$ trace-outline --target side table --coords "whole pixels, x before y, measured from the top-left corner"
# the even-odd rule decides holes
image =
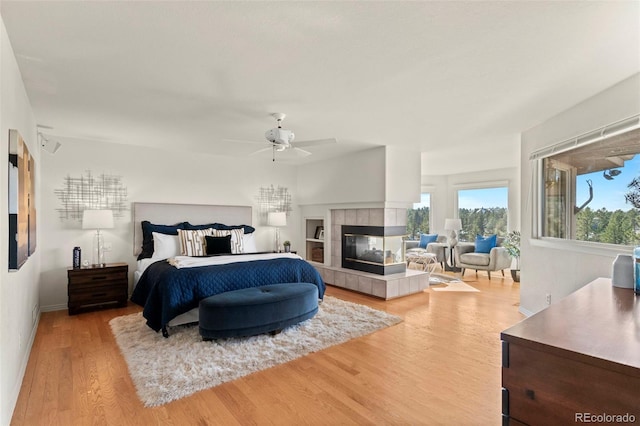
[[[436,254],[423,251],[409,251],[405,253],[405,258],[408,267],[410,263],[414,263],[422,265],[423,271],[430,273],[434,271],[438,263]]]
[[[111,263],[104,267],[68,268],[68,312],[70,316],[81,312],[93,310],[100,308],[113,307],[126,307],[128,298],[128,264],[124,263]]]

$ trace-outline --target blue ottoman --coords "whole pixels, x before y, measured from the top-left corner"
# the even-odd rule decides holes
[[[255,335],[269,332],[276,333],[289,326],[313,317],[318,312],[318,290],[316,284],[306,283],[283,283],[238,290],[221,293],[201,300],[199,304],[199,331],[204,340]]]

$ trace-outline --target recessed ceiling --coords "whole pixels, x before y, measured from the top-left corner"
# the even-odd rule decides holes
[[[2,0],[0,10],[38,123],[53,127],[45,132],[51,136],[245,157],[257,147],[228,140],[264,140],[264,132],[273,126],[272,112],[287,113],[285,127],[294,131],[298,139],[338,138],[338,145],[309,148],[313,155],[292,161],[301,162],[315,161],[376,145],[392,145],[423,152],[426,174],[445,174],[472,170],[496,164],[514,168],[518,163],[519,133],[640,71],[640,2],[524,2],[155,2],[34,2]]]

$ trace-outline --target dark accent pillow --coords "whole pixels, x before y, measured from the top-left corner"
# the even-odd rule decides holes
[[[475,250],[476,253],[490,253],[491,249],[497,246],[497,236],[495,234],[487,237],[483,237],[480,235],[476,235]]]
[[[224,254],[231,254],[231,235],[221,237],[205,236],[206,252],[207,255]]]
[[[184,229],[191,230],[198,230],[211,228],[219,230],[244,229],[244,233],[247,234],[253,233],[255,231],[254,227],[247,225],[227,225],[219,223],[206,224],[198,225],[193,225],[187,222],[186,223],[186,228]]]
[[[421,234],[420,237],[419,247],[425,249],[429,243],[432,243],[437,242],[438,234]]]
[[[173,225],[165,225],[153,224],[148,221],[142,221],[141,223],[143,240],[142,245],[142,249],[137,259],[140,260],[146,258],[151,258],[154,252],[154,246],[152,233],[155,232],[170,235],[178,235],[178,229],[186,229],[187,222],[184,222]]]

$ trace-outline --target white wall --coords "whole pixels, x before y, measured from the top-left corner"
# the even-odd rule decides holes
[[[17,398],[33,341],[37,324],[32,318],[32,309],[38,305],[39,272],[42,249],[41,208],[39,184],[43,181],[40,171],[40,152],[36,132],[36,123],[32,111],[3,21],[0,20],[0,138],[2,142],[0,152],[2,158],[0,170],[0,188],[6,189],[8,185],[8,137],[9,129],[18,129],[36,162],[36,206],[38,210],[37,237],[37,250],[18,271],[8,273],[8,196],[0,196],[0,211],[4,213],[0,225],[1,232],[0,257],[4,262],[0,272],[0,424],[5,425],[9,424]]]
[[[527,314],[537,312],[546,306],[545,300],[546,294],[550,294],[553,302],[569,294],[598,277],[610,277],[612,263],[617,252],[624,253],[630,250],[621,247],[619,251],[590,249],[575,243],[568,242],[556,243],[548,243],[530,240],[532,225],[532,190],[531,174],[534,163],[529,161],[529,155],[536,150],[640,113],[640,74],[636,74],[614,86],[537,126],[523,133],[521,159],[522,216],[521,299],[521,310]]]
[[[124,185],[127,189],[129,202],[158,202],[204,204],[245,205],[253,206],[253,223],[256,227],[258,250],[271,250],[273,242],[272,230],[258,222],[259,209],[257,199],[260,187],[272,185],[287,187],[292,194],[293,204],[297,201],[294,166],[254,158],[244,159],[210,156],[180,151],[178,143],[176,151],[168,151],[100,142],[60,139],[63,145],[55,155],[43,154],[41,170],[43,178],[40,190],[42,201],[40,212],[43,240],[38,244],[42,258],[42,283],[40,291],[42,310],[66,309],[67,299],[67,281],[66,272],[72,261],[72,250],[75,245],[82,247],[83,258],[90,257],[93,231],[82,230],[79,221],[61,220],[57,210],[63,206],[53,191],[63,188],[65,176],[79,177],[89,170],[96,176],[103,173],[121,176]],[[116,219],[114,229],[104,231],[106,244],[111,243],[114,248],[107,255],[107,262],[129,262],[131,275],[135,269],[136,262],[133,253],[133,226],[130,211],[122,219]],[[297,239],[299,210],[294,208],[289,219],[290,226],[281,230],[281,239]]]
[[[325,262],[330,263],[332,232],[330,211],[334,209],[407,208],[420,199],[420,153],[393,147],[380,147],[354,153],[348,156],[299,167],[298,174],[298,191],[300,195],[300,209],[303,219],[300,224],[300,240],[296,243],[303,256],[307,256],[304,244],[305,225],[304,218],[323,218],[325,225]]]
[[[372,202],[385,203],[385,147],[377,147],[345,156],[311,164],[301,166],[298,175],[299,198],[296,203],[305,205],[316,204],[349,203],[368,203]]]
[[[420,193],[421,157],[419,151],[413,151],[391,146],[385,148],[385,206],[392,207],[398,206],[406,208],[411,207],[412,204],[420,201]]]

